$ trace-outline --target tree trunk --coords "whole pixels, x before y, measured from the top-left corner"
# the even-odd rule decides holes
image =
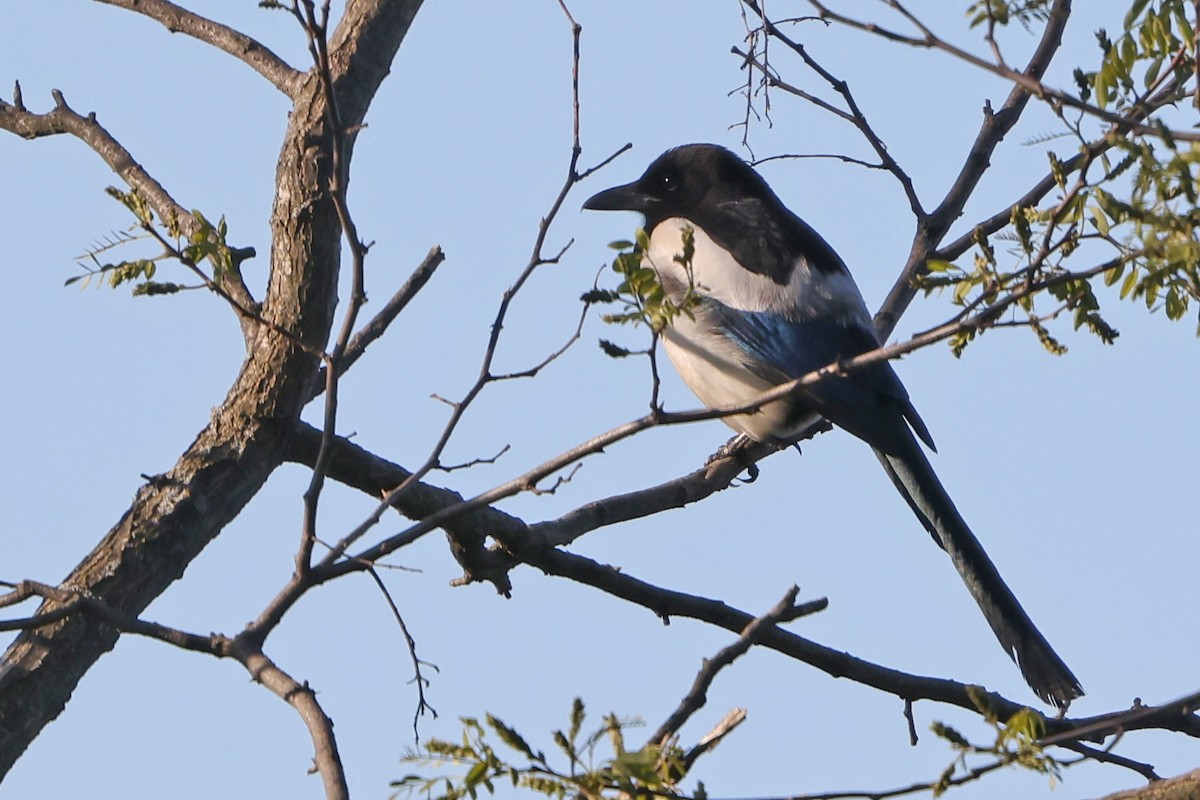
[[[136,616],[182,574],[190,562],[239,513],[280,463],[289,432],[308,398],[334,318],[342,233],[328,192],[330,163],[327,107],[320,82],[311,70],[294,91],[294,104],[277,165],[269,287],[261,315],[294,335],[295,340],[262,327],[248,339],[247,357],[223,404],[169,472],[148,482],[137,493],[129,510],[61,585],[85,592],[126,613]],[[80,613],[20,635],[0,660],[0,777],[5,775],[44,726],[63,710],[77,684],[98,658],[115,645],[119,632]],[[335,93],[344,129],[357,129],[419,7],[422,0],[351,0],[330,44]]]

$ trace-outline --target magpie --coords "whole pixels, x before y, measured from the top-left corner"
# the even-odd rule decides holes
[[[767,390],[825,366],[878,348],[879,340],[863,299],[845,263],[817,232],[787,208],[758,173],[729,150],[713,144],[691,144],[670,149],[655,160],[638,180],[600,192],[584,202],[584,209],[636,211],[644,215],[648,242],[642,262],[655,270],[668,298],[679,304],[692,297],[690,313],[677,315],[662,333],[662,345],[685,383],[708,408],[747,404]],[[821,417],[869,444],[899,493],[937,544],[946,551],[1005,651],[1016,662],[1028,684],[1041,699],[1062,709],[1083,693],[1082,686],[1024,611],[939,481],[918,440],[936,452],[934,441],[890,363],[885,361],[841,376],[830,377],[754,412],[724,417],[726,423],[752,440],[783,443]],[[689,265],[682,255],[689,232],[694,250]]]

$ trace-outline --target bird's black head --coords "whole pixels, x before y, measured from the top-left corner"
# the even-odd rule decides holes
[[[646,229],[651,230],[662,220],[672,217],[682,217],[695,220],[705,215],[703,210],[724,202],[752,197],[765,199],[774,195],[760,176],[740,158],[725,148],[710,144],[688,144],[671,149],[660,155],[637,181],[600,192],[585,201],[582,208],[594,210],[628,210],[641,212],[646,218]]]

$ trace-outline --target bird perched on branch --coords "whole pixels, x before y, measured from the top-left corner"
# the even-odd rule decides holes
[[[648,237],[642,263],[655,270],[668,298],[689,304],[687,314],[676,314],[662,332],[663,346],[684,381],[707,407],[748,405],[763,392],[828,365],[877,349],[879,341],[861,294],[843,261],[812,228],[786,208],[758,173],[730,151],[709,143],[672,148],[655,160],[638,180],[597,193],[583,204],[585,209],[634,211],[643,214]],[[755,440],[785,442],[821,416],[866,442],[923,526],[950,557],[999,640],[1039,698],[1061,708],[1083,693],[1079,682],[1031,621],[965,522],[933,470],[917,438],[934,451],[933,439],[889,362],[884,361],[841,375],[833,375],[752,412],[724,417],[729,426]],[[687,246],[692,258],[680,257]]]

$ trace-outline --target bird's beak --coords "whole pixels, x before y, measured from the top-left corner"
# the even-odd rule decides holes
[[[628,184],[614,187],[597,193],[584,202],[583,208],[589,210],[623,210],[645,212],[654,201],[654,198],[644,192],[639,186],[638,181]]]

